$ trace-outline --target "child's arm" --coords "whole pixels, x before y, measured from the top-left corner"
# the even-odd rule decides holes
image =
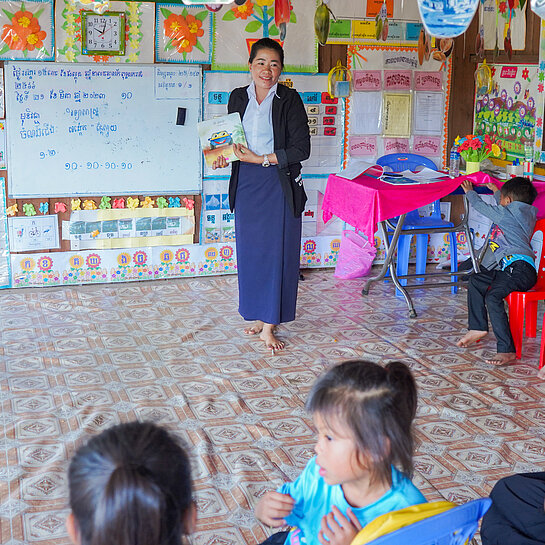
[[[285,519],[291,512],[295,503],[293,498],[291,496],[274,491],[269,491],[260,499],[255,509],[255,514],[258,519],[265,524],[271,527],[280,527],[286,524]]]
[[[479,212],[488,218],[494,223],[501,225],[502,221],[506,214],[503,206],[496,205],[492,205],[485,203],[473,189],[473,185],[471,181],[465,179],[461,184],[462,187],[470,204]],[[498,194],[496,191],[495,196],[497,202],[498,200],[497,196]]]
[[[361,524],[349,507],[347,511],[348,518],[344,516],[340,510],[334,505],[332,511],[322,518],[321,529],[318,535],[319,542],[323,545],[349,545],[357,534],[362,528]]]

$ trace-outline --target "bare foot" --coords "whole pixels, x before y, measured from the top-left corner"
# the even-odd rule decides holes
[[[274,351],[283,350],[286,344],[275,336],[275,330],[276,326],[272,324],[263,324],[262,330],[260,334],[260,339],[264,341],[267,348],[272,350],[274,356]]]
[[[545,379],[545,366],[538,371],[538,378]]]
[[[516,360],[516,353],[497,353],[495,357],[486,360],[487,363],[498,366],[508,364]]]
[[[469,330],[462,338],[457,341],[456,345],[460,347],[467,347],[479,341],[489,333],[487,331]]]
[[[259,320],[252,326],[244,329],[244,333],[250,335],[254,335],[259,334],[263,331],[264,323]]]

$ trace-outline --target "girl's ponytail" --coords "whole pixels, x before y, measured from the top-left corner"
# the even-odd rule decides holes
[[[405,425],[410,427],[416,415],[417,403],[417,389],[415,380],[408,366],[400,361],[394,361],[386,364],[385,369],[387,372],[387,380],[394,390],[395,402],[403,409],[400,413],[401,418],[406,417]]]
[[[151,423],[132,422],[115,426],[90,439],[88,443],[79,449],[71,460],[68,474],[70,503],[82,545],[102,545],[114,543],[118,545],[180,545],[183,534],[189,531],[184,526],[190,518],[193,502],[189,457],[180,442],[163,428]]]

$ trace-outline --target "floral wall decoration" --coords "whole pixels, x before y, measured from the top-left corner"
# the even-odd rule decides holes
[[[0,2],[0,28],[2,29],[0,37],[0,59],[29,60],[53,60],[53,1],[38,1],[14,2]]]
[[[176,62],[210,64],[211,55],[211,43],[212,31],[211,22],[212,14],[202,6],[190,7],[177,4],[157,4],[156,11],[156,60],[162,62]]]
[[[56,61],[61,62],[129,63],[154,63],[153,45],[155,4],[143,2],[123,2],[113,1],[109,3],[108,11],[118,12],[125,11],[126,28],[125,26],[126,46],[124,55],[88,55],[82,54],[82,35],[81,12],[93,10],[93,4],[85,3],[74,0],[57,0],[55,9],[56,25]]]
[[[318,62],[317,43],[314,30],[314,15],[318,2],[311,0],[289,0],[290,7],[288,23],[279,23],[280,30],[275,22],[275,0],[247,0],[241,5],[235,3],[227,5],[221,10],[214,14],[212,68],[216,70],[247,70],[249,53],[252,43],[264,37],[269,37],[281,43],[285,50],[285,72],[317,72]]]

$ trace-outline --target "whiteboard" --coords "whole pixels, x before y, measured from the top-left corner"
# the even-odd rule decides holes
[[[156,66],[144,65],[103,66],[79,64],[16,62],[5,62],[6,119],[8,143],[9,196],[14,197],[46,197],[79,195],[182,194],[199,192],[201,187],[201,158],[196,125],[201,116],[201,67],[197,65]]]

